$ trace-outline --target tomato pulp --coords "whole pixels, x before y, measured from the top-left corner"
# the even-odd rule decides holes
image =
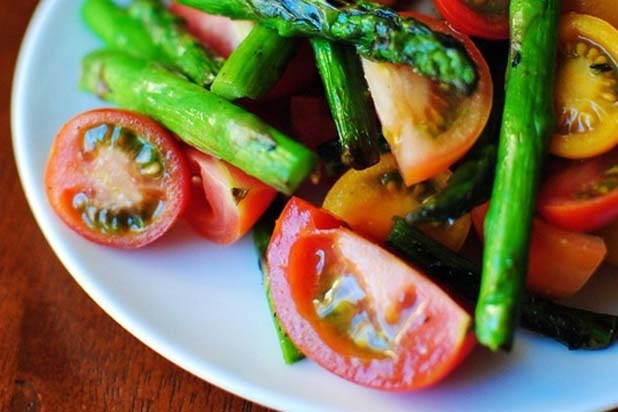
[[[45,173],[45,183],[48,200],[57,214],[69,227],[90,240],[105,245],[124,248],[137,248],[155,240],[171,227],[183,211],[187,202],[189,190],[189,171],[184,156],[172,135],[156,122],[144,116],[123,110],[109,109],[101,109],[79,114],[60,129],[52,146]]]

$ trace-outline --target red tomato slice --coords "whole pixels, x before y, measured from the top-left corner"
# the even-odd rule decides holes
[[[419,272],[368,240],[341,226],[341,222],[326,212],[296,198],[292,198],[278,221],[267,253],[273,300],[277,314],[289,336],[306,356],[337,375],[361,385],[388,390],[408,390],[419,389],[434,384],[443,378],[460,363],[476,343],[471,330],[472,318],[447,295]]]
[[[275,190],[226,162],[187,146],[185,150],[192,173],[191,200],[185,216],[194,229],[209,240],[222,244],[231,244],[245,235],[268,207],[277,194]]]
[[[467,35],[496,40],[509,38],[509,0],[487,0],[483,1],[465,0],[434,0],[435,5],[440,13],[453,28]]]
[[[420,14],[406,13],[427,24],[434,30],[448,34],[462,43],[477,66],[479,79],[476,89],[470,96],[464,96],[455,89],[417,74],[410,66],[371,62],[364,58],[363,66],[384,134],[396,159],[405,184],[409,186],[428,179],[444,171],[461,158],[475,142],[485,127],[491,111],[493,95],[493,85],[488,66],[481,54],[468,37],[453,31],[443,22]]]
[[[600,237],[568,231],[558,228],[539,219],[534,219],[529,252],[529,263],[527,277],[527,287],[532,291],[551,298],[567,298],[578,292],[587,282],[603,262],[607,251],[604,242]],[[483,238],[483,226],[487,208],[487,204],[474,208],[472,215],[473,224],[480,237]]]
[[[184,209],[188,198],[190,176],[186,161],[176,141],[168,131],[151,119],[135,113],[113,109],[101,109],[83,113],[70,120],[59,131],[52,146],[45,173],[45,182],[48,199],[54,210],[69,227],[89,240],[109,246],[124,248],[137,248],[154,241],[170,228]]]
[[[555,170],[541,186],[538,199],[538,210],[547,221],[565,229],[584,232],[597,230],[602,228],[618,218],[618,150],[614,150],[602,156],[581,161],[564,161],[557,164]]]

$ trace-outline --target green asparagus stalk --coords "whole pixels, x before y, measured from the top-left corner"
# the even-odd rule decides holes
[[[500,348],[507,349],[511,346],[527,269],[530,234],[537,186],[540,171],[554,124],[553,98],[559,0],[512,0],[510,4],[511,37],[510,64],[508,68],[505,102],[498,154],[500,161],[497,166],[490,206],[485,223],[486,245],[484,250],[482,283],[475,313],[476,334],[479,342],[494,350]]]
[[[520,322],[523,327],[561,342],[571,349],[603,349],[612,344],[616,339],[618,331],[618,317],[560,305],[533,294],[523,293]],[[426,273],[444,286],[472,302],[476,301],[481,283],[481,271],[477,265],[449,250],[417,229],[405,223],[403,219],[397,218],[393,229],[387,241],[388,245],[394,250],[409,259],[411,263],[419,267]]]
[[[320,74],[324,85],[331,112],[338,131],[342,150],[342,163],[355,169],[364,169],[378,162],[380,157],[378,142],[380,134],[367,85],[359,59],[354,48],[347,45],[336,44],[328,40],[317,38],[313,38],[311,42]]]
[[[276,332],[278,337],[282,355],[286,364],[292,364],[304,358],[303,353],[298,349],[287,335],[279,320],[272,300],[270,284],[268,273],[268,267],[266,259],[266,252],[275,224],[275,222],[285,204],[283,201],[279,202],[278,198],[256,224],[253,229],[253,237],[254,243],[258,256],[258,264],[261,272],[266,295],[268,303],[272,316]]]
[[[291,194],[314,169],[316,161],[314,153],[265,123],[257,117],[191,82],[166,70],[158,65],[120,52],[103,50],[88,54],[83,61],[81,87],[123,107],[143,113],[156,119],[190,145],[227,161],[284,193]]]
[[[353,44],[360,55],[370,59],[414,66],[422,75],[453,85],[465,93],[474,91],[478,76],[473,62],[461,44],[448,35],[434,32],[425,25],[412,18],[399,16],[396,12],[386,7],[366,2],[351,5],[344,1],[342,7],[335,7],[325,0],[290,0],[284,1],[262,0],[177,0],[182,3],[212,14],[220,14],[233,18],[255,20],[275,30],[282,36],[299,36],[320,37],[335,41],[341,41]]]
[[[173,62],[179,71],[196,83],[203,86],[207,86],[211,84],[223,63],[223,59],[207,49],[195,38],[189,33],[182,19],[174,15],[158,0],[133,0],[128,9],[130,15],[141,23],[150,36],[156,46],[166,55],[168,60]]]
[[[281,77],[296,50],[299,43],[298,39],[280,37],[276,31],[258,24],[254,28],[229,57],[216,77],[211,87],[212,92],[229,100],[244,98],[259,99],[269,92]]]
[[[171,66],[172,62],[154,42],[144,27],[140,24],[136,24],[135,20],[130,16],[127,10],[117,5],[111,0],[83,0],[81,11],[82,18],[88,27],[99,37],[103,40],[107,48],[124,51]]]

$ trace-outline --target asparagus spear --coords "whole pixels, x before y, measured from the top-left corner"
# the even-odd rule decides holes
[[[171,61],[154,42],[149,34],[141,24],[136,24],[135,20],[130,16],[127,10],[117,5],[111,0],[83,0],[81,11],[82,18],[88,27],[98,36],[102,39],[108,48],[124,51],[157,61],[167,65],[172,65]]]
[[[346,45],[336,44],[328,40],[317,38],[311,40],[319,71],[323,81],[332,115],[338,131],[342,150],[342,164],[361,170],[377,163],[380,157],[378,144],[379,130],[376,117],[373,111],[367,84],[355,49]]]
[[[510,4],[511,36],[510,65],[507,71],[507,81],[505,102],[498,154],[500,161],[497,166],[490,206],[485,223],[486,245],[484,250],[482,283],[475,313],[477,338],[479,342],[494,350],[500,348],[508,349],[511,345],[526,274],[531,225],[538,179],[542,163],[553,127],[553,94],[559,0],[512,0]]]
[[[282,326],[277,316],[272,299],[266,257],[266,251],[275,226],[275,222],[281,211],[286,204],[280,196],[271,206],[256,224],[253,229],[253,237],[254,243],[258,256],[258,264],[261,272],[268,303],[272,316],[275,328],[284,360],[288,364],[292,364],[304,358],[303,353],[298,349],[287,335]]]
[[[527,329],[554,339],[565,344],[571,349],[600,349],[608,347],[616,340],[618,329],[618,316],[596,313],[590,311],[559,305],[536,295],[524,293],[522,301],[520,324]],[[481,274],[478,266],[453,252],[408,224],[402,218],[397,218],[393,229],[387,241],[388,245],[397,252],[403,255],[443,285],[473,302],[477,299],[481,281]]]
[[[218,14],[239,19],[257,20],[262,24],[275,30],[282,36],[299,36],[322,37],[330,40],[347,42],[353,44],[360,55],[373,60],[412,65],[423,75],[453,85],[467,94],[472,92],[477,82],[477,72],[474,64],[462,45],[448,35],[433,32],[425,25],[409,17],[402,17],[390,9],[383,6],[365,2],[350,4],[344,1],[337,2],[343,7],[336,7],[324,0],[288,0],[284,1],[264,0],[178,0],[178,2],[191,6],[212,14]]]
[[[229,100],[233,100],[246,97],[253,99],[259,99],[269,92],[281,77],[289,61],[293,56],[299,43],[298,39],[284,38],[278,35],[274,30],[257,24],[250,33],[229,57],[216,77],[211,87],[212,92]]]
[[[206,86],[211,84],[222,65],[223,59],[207,49],[195,38],[188,32],[182,20],[168,11],[159,0],[133,0],[128,10],[132,17],[141,22],[155,44],[167,57],[168,61],[172,61],[177,69],[199,85]]]
[[[190,145],[223,159],[286,194],[291,194],[314,169],[316,161],[313,152],[266,124],[256,116],[209,92],[201,87],[165,70],[160,66],[120,52],[103,50],[88,54],[83,61],[81,87],[123,107],[144,113],[159,121]]]

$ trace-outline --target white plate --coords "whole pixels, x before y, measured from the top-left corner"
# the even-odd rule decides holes
[[[217,247],[192,235],[185,227],[179,227],[154,245],[139,251],[126,252],[100,247],[83,240],[61,224],[46,203],[42,179],[45,161],[53,136],[61,124],[79,112],[106,104],[77,90],[80,58],[99,44],[79,21],[78,0],[44,0],[40,5],[32,22],[21,52],[13,90],[13,136],[15,153],[22,182],[38,223],[60,259],[84,290],[114,319],[143,342],[170,360],[203,379],[253,401],[281,410],[306,411],[415,411],[456,410],[485,411],[534,410],[585,411],[605,409],[618,405],[618,393],[615,382],[618,364],[618,346],[600,352],[570,352],[561,345],[523,332],[519,333],[514,351],[509,354],[492,354],[478,348],[452,376],[435,388],[417,393],[395,394],[366,389],[339,379],[308,361],[289,367],[282,363],[261,285],[254,252],[248,239],[231,248]],[[618,304],[609,304],[618,293],[618,277],[607,275],[597,279],[580,297],[580,303],[595,302],[595,308],[618,313]]]

